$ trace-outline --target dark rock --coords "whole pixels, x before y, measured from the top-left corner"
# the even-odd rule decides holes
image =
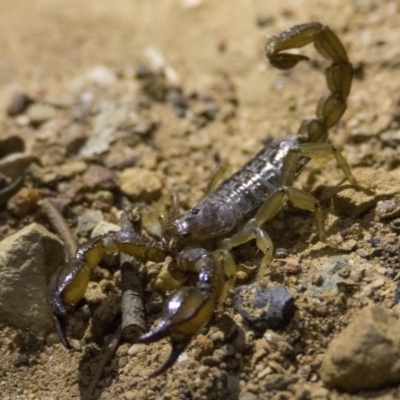
[[[24,152],[25,148],[25,144],[23,140],[18,136],[11,136],[0,140],[0,158],[2,158],[10,154]]]
[[[397,218],[391,222],[390,225],[392,230],[397,233],[400,233],[400,218]]]
[[[173,89],[168,92],[168,100],[171,104],[175,114],[177,117],[182,118],[186,115],[186,113],[188,106],[187,102],[181,91],[174,89]]]
[[[8,107],[7,108],[7,112],[8,116],[13,117],[23,113],[33,101],[34,100],[27,95],[28,94],[22,93],[15,93]]]
[[[235,308],[240,314],[244,318],[258,331],[263,332],[267,329],[276,329],[286,324],[294,314],[294,299],[284,286],[276,286],[269,288],[262,288],[257,284],[253,284],[239,287],[235,290],[234,301]]]
[[[397,284],[395,291],[394,299],[397,304],[400,300],[400,280]]]

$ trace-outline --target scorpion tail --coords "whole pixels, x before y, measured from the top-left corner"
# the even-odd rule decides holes
[[[152,377],[159,375],[166,371],[177,359],[187,346],[193,336],[197,334],[210,320],[215,307],[215,302],[209,291],[203,291],[196,287],[181,287],[173,292],[167,299],[164,306],[161,323],[151,331],[139,337],[137,343],[149,343],[157,341],[168,336],[171,340],[172,348],[170,355],[166,362],[149,376]]]

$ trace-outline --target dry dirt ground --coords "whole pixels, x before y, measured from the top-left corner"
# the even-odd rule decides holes
[[[400,309],[394,299],[398,271],[399,162],[400,130],[400,7],[397,0],[323,0],[157,1],[153,0],[79,1],[0,1],[0,79],[1,139],[17,135],[36,159],[24,172],[23,186],[33,189],[36,197],[53,196],[82,242],[89,233],[75,223],[89,209],[100,210],[103,219],[117,223],[117,209],[121,183],[115,178],[125,167],[139,167],[163,185],[147,197],[136,192],[134,204],[146,215],[159,210],[170,191],[179,193],[182,210],[194,205],[202,196],[213,168],[222,160],[237,169],[268,141],[297,131],[301,119],[313,116],[318,98],[327,91],[322,69],[328,64],[312,47],[301,50],[313,60],[285,73],[272,68],[265,59],[264,46],[268,37],[303,22],[318,21],[331,27],[343,41],[356,73],[346,112],[341,122],[331,132],[330,141],[342,148],[355,176],[372,188],[374,194],[364,197],[351,186],[339,192],[336,187],[344,178],[333,159],[310,163],[297,184],[321,199],[329,237],[339,244],[336,250],[319,243],[311,214],[288,208],[268,230],[283,260],[274,261],[262,283],[266,286],[284,283],[295,298],[297,313],[286,328],[259,338],[233,308],[231,297],[218,312],[209,330],[195,338],[181,359],[167,374],[148,380],[147,375],[161,364],[170,350],[168,341],[133,349],[122,343],[91,398],[152,399],[391,399],[400,398],[399,379],[395,385],[353,394],[324,387],[319,371],[327,346],[364,306],[379,304],[397,319]],[[68,351],[48,337],[27,355],[21,350],[24,334],[0,319],[0,397],[4,399],[56,399],[89,398],[87,390],[100,357],[101,341],[85,333],[82,352]],[[15,199],[1,206],[1,240],[34,221],[45,221],[34,209],[20,211]],[[92,312],[110,291],[118,299],[118,273],[114,268],[109,275],[103,266],[95,277],[101,294],[86,299]],[[245,271],[259,263],[260,256],[252,244],[234,253],[241,267],[239,283],[250,283],[255,275]],[[32,107],[17,117],[8,117],[6,112],[14,93],[25,93],[35,100]],[[348,267],[329,289],[323,271],[338,256]],[[101,131],[112,135],[98,154],[83,143],[92,133]],[[154,72],[158,66],[166,73],[165,81],[155,84],[144,64]],[[158,305],[149,309],[149,327],[160,315]],[[179,115],[181,94],[186,101],[187,113],[182,119]],[[83,332],[88,322],[73,316]],[[138,64],[145,78],[138,77]],[[78,316],[88,312],[86,305]]]

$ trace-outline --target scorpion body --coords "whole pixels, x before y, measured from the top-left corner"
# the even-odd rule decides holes
[[[302,55],[281,52],[288,49],[302,47],[313,42],[318,52],[333,63],[326,69],[326,78],[330,94],[321,98],[316,111],[316,118],[302,121],[298,134],[277,140],[262,150],[242,168],[209,193],[195,207],[180,215],[176,214],[165,223],[162,241],[158,242],[140,234],[124,231],[112,232],[93,238],[79,248],[74,258],[56,272],[49,287],[50,297],[54,312],[57,330],[64,345],[69,347],[64,328],[65,319],[68,313],[84,295],[93,268],[98,265],[105,252],[123,252],[147,261],[162,262],[168,254],[176,259],[176,267],[183,272],[195,272],[198,278],[195,285],[182,286],[172,292],[165,302],[161,322],[151,331],[139,337],[138,342],[149,343],[168,336],[171,340],[172,352],[166,362],[150,376],[155,376],[167,370],[175,361],[194,335],[209,322],[218,301],[222,301],[235,284],[236,266],[230,250],[255,238],[257,246],[263,254],[258,275],[263,277],[273,255],[273,244],[263,225],[273,219],[287,201],[299,208],[313,212],[320,240],[326,241],[323,218],[318,200],[308,193],[293,187],[293,181],[312,158],[324,158],[333,155],[349,182],[356,185],[356,181],[346,161],[338,150],[326,142],[329,129],[339,121],[346,109],[346,100],[350,91],[352,79],[352,68],[342,43],[328,27],[315,22],[296,26],[270,39],[266,46],[267,57],[272,65],[280,69],[288,69],[309,58]],[[161,284],[165,277],[160,274]]]

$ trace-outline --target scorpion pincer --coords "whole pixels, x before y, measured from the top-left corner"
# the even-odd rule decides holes
[[[270,39],[266,46],[266,55],[272,65],[283,70],[293,68],[298,62],[309,59],[302,55],[286,53],[285,50],[302,47],[312,43],[320,54],[331,62],[325,73],[330,93],[319,100],[316,112],[316,118],[303,120],[297,135],[287,136],[262,149],[256,156],[230,177],[211,190],[195,207],[180,215],[175,215],[165,223],[162,241],[158,242],[143,235],[122,230],[94,237],[78,249],[75,256],[53,276],[49,290],[58,333],[63,344],[70,348],[65,332],[65,318],[84,295],[91,273],[106,252],[123,252],[145,261],[163,262],[166,256],[172,256],[176,261],[176,267],[184,273],[195,273],[198,279],[194,285],[181,286],[170,294],[164,305],[161,321],[153,330],[139,337],[138,343],[150,343],[166,337],[170,338],[172,345],[171,353],[167,361],[150,376],[155,376],[164,372],[173,364],[192,338],[210,321],[217,303],[223,301],[235,284],[236,266],[230,251],[235,247],[254,239],[258,248],[263,254],[259,270],[260,278],[264,275],[273,255],[273,244],[268,234],[263,228],[264,224],[272,220],[288,200],[296,207],[313,212],[320,240],[326,242],[323,217],[318,200],[310,194],[293,186],[293,182],[310,159],[334,156],[348,181],[355,186],[356,182],[347,163],[339,151],[326,141],[329,129],[339,121],[346,109],[346,101],[351,88],[353,71],[345,49],[338,37],[326,26],[316,22],[312,22],[293,27]]]

